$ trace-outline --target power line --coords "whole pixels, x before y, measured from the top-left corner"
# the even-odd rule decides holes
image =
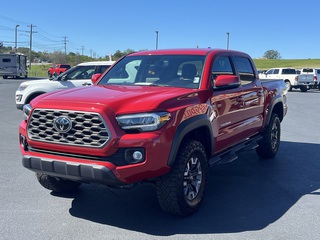
[[[64,49],[65,54],[69,51],[75,52],[80,51],[83,53],[85,49],[84,46],[81,46],[71,41],[70,41],[69,37],[65,36],[60,36],[54,35],[46,31],[37,25],[37,31],[34,35],[29,32],[32,30],[24,31],[20,29],[16,31],[20,32],[19,33],[23,32],[27,32],[30,38],[29,43],[31,42],[32,45],[31,48],[48,51],[60,51]],[[11,41],[12,37],[7,34],[3,34],[2,30],[3,31],[8,32],[13,32],[16,30],[11,27],[3,25],[3,21],[1,21],[0,30],[0,41],[4,43],[7,47],[11,45],[16,42]],[[23,25],[30,27],[30,24],[22,21],[19,21],[15,19],[1,15],[0,14],[0,19],[2,19],[9,22],[14,23],[15,26],[18,25],[22,26]],[[27,41],[22,41],[20,38],[19,45],[25,47],[29,44]],[[93,54],[91,51],[91,55]]]

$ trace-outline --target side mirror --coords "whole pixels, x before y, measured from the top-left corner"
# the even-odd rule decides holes
[[[96,84],[100,78],[102,74],[100,73],[95,73],[97,74],[93,74],[93,75],[91,79],[91,81],[94,83],[92,84]]]
[[[217,88],[234,88],[240,86],[240,82],[238,77],[233,75],[218,75],[214,82],[214,87]]]

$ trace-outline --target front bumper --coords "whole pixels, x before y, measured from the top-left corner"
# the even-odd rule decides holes
[[[23,106],[24,106],[24,102],[22,101],[23,99],[23,94],[17,93],[17,91],[15,97],[16,107],[17,109],[22,110]]]
[[[22,110],[24,105],[25,104],[20,104],[16,103],[16,107],[18,110]]]
[[[85,182],[90,182],[101,183],[106,185],[117,186],[121,186],[126,184],[117,179],[111,170],[104,166],[91,164],[77,163],[64,161],[64,162],[49,158],[42,158],[25,155],[22,159],[23,166],[35,172],[39,172],[53,176],[59,177],[67,179]]]

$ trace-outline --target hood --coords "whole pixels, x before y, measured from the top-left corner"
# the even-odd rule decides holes
[[[51,81],[50,79],[39,79],[41,80],[37,80],[25,81],[20,84],[20,86],[23,85],[30,85],[41,84],[45,84]]]
[[[74,110],[81,109],[108,108],[117,114],[135,112],[140,112],[153,110],[155,109],[160,110],[164,110],[164,103],[170,101],[177,101],[177,100],[194,98],[196,90],[192,89],[152,86],[121,86],[117,85],[103,86],[95,86],[97,85],[89,87],[81,87],[47,93],[39,96],[32,103],[33,107],[38,107],[66,109],[70,109]]]

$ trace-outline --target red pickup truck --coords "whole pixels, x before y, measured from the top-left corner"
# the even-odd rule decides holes
[[[50,78],[55,77],[66,71],[71,68],[71,66],[67,64],[58,64],[54,66],[49,68],[48,71],[48,77]]]
[[[280,125],[287,112],[286,87],[282,80],[273,80],[262,82],[258,79],[257,70],[250,56],[239,51],[205,49],[177,49],[175,50],[158,50],[132,53],[121,59],[104,73],[94,76],[95,85],[48,93],[39,96],[23,109],[25,118],[20,124],[19,135],[23,166],[35,172],[38,180],[42,186],[52,191],[67,192],[74,190],[82,183],[94,182],[113,187],[130,187],[142,182],[155,183],[159,202],[164,211],[178,215],[190,215],[198,209],[203,199],[207,187],[209,167],[215,164],[231,162],[236,159],[238,151],[255,149],[260,158],[272,158],[277,154],[280,143]]]

